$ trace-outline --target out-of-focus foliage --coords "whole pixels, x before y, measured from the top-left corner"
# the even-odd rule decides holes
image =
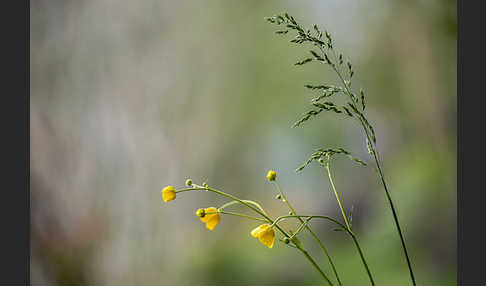
[[[267,169],[276,169],[282,186],[298,211],[340,217],[323,170],[310,166],[297,175],[294,171],[318,147],[339,145],[351,150],[360,158],[367,158],[362,136],[357,125],[325,115],[308,122],[306,128],[289,128],[297,120],[313,95],[303,85],[335,79],[332,73],[317,65],[303,69],[293,64],[302,59],[302,51],[276,35],[263,18],[286,10],[308,26],[314,23],[331,31],[336,46],[352,59],[355,72],[353,85],[366,87],[368,116],[376,131],[388,183],[400,217],[419,285],[456,285],[456,3],[452,1],[215,1],[52,1],[31,1],[31,282],[35,285],[320,285],[320,278],[299,254],[277,242],[271,251],[249,235],[256,223],[224,216],[215,231],[208,231],[194,214],[195,210],[223,200],[205,193],[179,196],[174,201],[161,205],[160,189],[168,184],[182,187],[187,176],[200,183],[208,177],[211,185],[245,198],[257,199],[274,216],[287,213],[265,178]],[[347,210],[354,206],[353,223],[378,285],[409,285],[408,272],[383,191],[374,171],[344,159],[334,159],[335,180]],[[321,221],[311,223],[325,241],[345,285],[361,285],[367,278],[350,240]],[[320,264],[330,274],[325,257],[319,257]],[[312,240],[304,236],[306,245],[314,245]],[[310,251],[320,253],[316,245]]]

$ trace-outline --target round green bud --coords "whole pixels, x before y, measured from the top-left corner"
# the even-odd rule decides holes
[[[319,158],[318,162],[321,164],[325,163],[324,162],[324,160],[321,156],[321,158]]]
[[[281,194],[277,194],[275,197],[275,199],[281,200],[282,199]]]
[[[185,183],[187,187],[188,186],[192,186],[193,183],[191,179],[187,179]]]
[[[289,244],[290,243],[290,239],[287,237],[286,236],[283,240],[283,241],[285,244]]]
[[[201,217],[199,218],[203,218],[205,215],[205,210],[201,208],[196,211],[196,216]]]
[[[208,188],[208,185],[205,181],[202,185],[204,188]]]

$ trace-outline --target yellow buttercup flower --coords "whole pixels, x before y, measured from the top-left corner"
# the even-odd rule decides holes
[[[199,219],[206,224],[206,226],[209,230],[213,230],[220,220],[220,215],[221,214],[217,213],[217,209],[213,207],[203,209],[199,209],[196,213],[197,216],[201,218]]]
[[[162,198],[164,202],[167,202],[175,199],[176,198],[176,194],[175,189],[173,186],[166,186],[162,191]]]
[[[274,181],[276,178],[276,172],[272,170],[269,170],[266,176],[269,181]]]
[[[251,231],[251,235],[254,237],[258,238],[261,243],[270,248],[272,248],[274,244],[275,236],[274,230],[273,229],[270,225],[266,224],[262,224],[256,228]]]

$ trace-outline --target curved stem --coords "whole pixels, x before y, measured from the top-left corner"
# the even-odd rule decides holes
[[[306,230],[309,231],[309,232],[319,245],[320,247],[323,251],[328,259],[329,262],[339,284],[340,285],[342,286],[342,283],[340,279],[334,264],[326,248],[322,242],[318,237],[311,229],[310,227],[306,225]],[[279,185],[275,180],[274,182],[278,189],[282,198],[287,205],[289,209],[293,215],[297,215],[294,209],[288,201],[285,195]],[[302,219],[300,217],[298,218],[301,223],[304,223]]]
[[[249,219],[254,220],[260,221],[267,222],[267,220],[250,216],[233,212],[221,211],[217,211],[219,212],[209,212],[205,214],[217,214],[217,213],[229,215],[241,217]]]
[[[330,163],[330,156],[328,156],[327,165],[326,167],[330,182],[332,187],[339,206],[343,217],[347,227],[350,232],[352,232],[351,228],[348,221],[347,217],[343,209],[339,196],[337,191],[331,174]]]
[[[262,212],[266,214],[266,213],[261,205],[256,202],[249,200],[241,200],[241,201],[254,205]],[[224,205],[219,208],[219,210],[221,210],[227,207],[235,204],[239,204],[241,202],[237,201],[234,200],[229,202],[224,204]]]
[[[268,221],[268,222],[273,223],[273,220],[266,215],[266,214],[244,200],[242,200],[230,194],[209,187],[205,187],[194,184],[192,188],[191,188],[182,189],[175,192],[177,193],[189,191],[207,191],[212,192],[231,199],[232,200],[236,201],[254,211],[260,215]],[[287,237],[289,236],[284,230],[277,225],[275,227],[284,235]]]

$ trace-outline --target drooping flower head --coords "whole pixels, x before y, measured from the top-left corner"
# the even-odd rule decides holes
[[[175,199],[176,198],[176,194],[175,189],[174,187],[169,185],[169,186],[166,187],[162,189],[162,198],[164,202],[167,202]]]
[[[276,178],[276,172],[272,170],[269,170],[266,176],[269,181],[274,181]]]
[[[202,222],[206,224],[206,226],[209,230],[213,230],[220,220],[220,215],[217,210],[217,209],[213,207],[202,209],[198,209],[195,214],[199,217]]]
[[[270,248],[272,248],[274,244],[275,236],[274,230],[273,229],[270,225],[266,224],[262,224],[256,228],[251,231],[251,235],[254,237],[258,238],[259,241],[266,246]]]

